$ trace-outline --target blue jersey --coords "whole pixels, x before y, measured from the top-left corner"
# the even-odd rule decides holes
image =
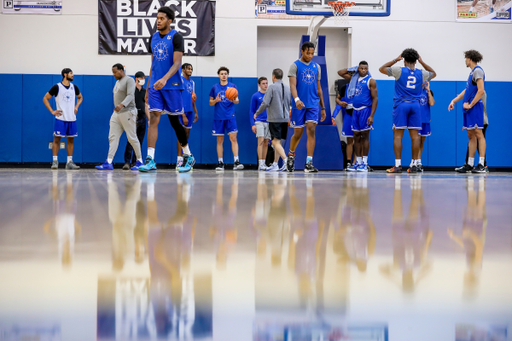
[[[260,106],[263,100],[263,98],[265,94],[259,91],[252,95],[251,101],[250,114],[250,118],[251,126],[255,126],[254,115]],[[267,110],[265,110],[257,117],[256,121],[261,122],[267,122]]]
[[[463,103],[471,103],[475,97],[478,91],[477,83],[473,81],[473,76],[474,72],[478,69],[483,70],[480,66],[476,66],[471,72],[468,79],[463,100]],[[485,82],[485,74],[484,72],[483,79]],[[483,103],[481,98],[478,102]],[[468,110],[463,109],[463,112],[467,112]]]
[[[428,90],[424,89],[420,97],[421,120],[421,123],[430,123],[431,118],[431,114],[429,102]]]
[[[368,107],[372,106],[373,100],[371,95],[370,84],[371,77],[367,76],[364,78],[360,78],[357,83],[354,96],[351,100],[353,107],[356,109],[364,107]]]
[[[215,99],[220,94],[221,101],[215,104],[214,111],[214,120],[227,120],[235,117],[235,104],[228,99],[225,95],[226,90],[231,87],[237,88],[235,84],[228,82],[227,85],[222,85],[218,83],[213,86],[210,92],[209,96]]]
[[[184,77],[182,77],[183,87],[184,89],[182,93],[184,112],[192,112],[193,110],[193,106],[192,95],[194,92],[195,84],[193,80],[188,80]]]
[[[422,93],[423,75],[422,70],[416,69],[412,70],[407,67],[402,67],[401,77],[395,81],[394,107],[405,101],[411,102],[415,101],[419,101]]]
[[[314,108],[319,106],[320,99],[319,99],[317,82],[318,78],[319,68],[318,63],[312,62],[308,65],[299,60],[293,62],[297,65],[296,87],[298,96],[303,103],[305,108]],[[297,109],[295,102],[295,100],[292,100],[292,108]]]
[[[152,35],[151,41],[152,61],[152,71],[150,83],[148,88],[153,88],[155,83],[166,75],[169,71],[174,63],[174,50],[173,39],[175,34],[180,34],[175,30],[171,30],[168,34],[161,38],[159,31]],[[182,78],[179,72],[176,72],[167,82],[165,86],[160,90],[183,90]]]

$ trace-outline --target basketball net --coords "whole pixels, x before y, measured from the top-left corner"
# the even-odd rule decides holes
[[[341,25],[345,25],[349,23],[349,19],[350,7],[355,6],[355,2],[345,1],[331,1],[327,4],[331,7],[335,21],[335,23]]]

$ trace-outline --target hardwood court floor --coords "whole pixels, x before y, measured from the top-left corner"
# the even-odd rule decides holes
[[[324,340],[391,340],[395,341],[486,340],[484,335],[494,335],[492,340],[504,340],[512,318],[512,174],[495,173],[479,176],[435,172],[418,175],[359,174],[326,171],[315,175],[271,173],[196,170],[189,175],[167,170],[149,174],[117,170],[112,172],[27,169],[0,169],[0,339],[10,340],[217,340],[221,341],[280,340]]]

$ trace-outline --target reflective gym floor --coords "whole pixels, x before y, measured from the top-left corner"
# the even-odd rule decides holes
[[[325,171],[314,175],[246,171],[217,173],[211,170],[197,170],[189,174],[178,174],[169,169],[150,174],[116,170],[112,172],[2,168],[0,174],[0,340],[109,340],[328,341],[343,340],[376,341],[508,341],[512,322],[512,173],[494,173],[479,175],[433,172],[415,175],[389,175],[382,172],[352,174]]]

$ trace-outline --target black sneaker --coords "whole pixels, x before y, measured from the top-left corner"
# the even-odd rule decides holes
[[[417,173],[418,171],[418,167],[415,165],[411,166],[407,171],[409,173]]]
[[[417,164],[417,168],[418,172],[423,172],[424,170],[424,169],[422,164],[419,164],[418,166]]]
[[[348,171],[348,168],[353,166],[352,165],[350,162],[348,162],[344,170],[347,171]]]
[[[373,172],[374,171],[373,168],[371,168],[368,164],[367,167],[368,172]]]
[[[219,161],[215,169],[217,171],[224,171],[224,163]]]
[[[485,167],[481,164],[479,164],[473,168],[471,172],[474,173],[485,173],[487,172]]]
[[[467,164],[464,164],[463,166],[456,168],[455,169],[456,172],[461,173],[468,173],[472,171],[473,169],[473,167]]]
[[[307,173],[318,173],[318,169],[316,169],[313,165],[312,160],[305,164],[304,168],[304,172]]]
[[[234,163],[233,170],[240,170],[244,169],[244,166],[239,162],[241,161],[237,160]]]
[[[294,156],[290,156],[290,154],[287,159],[287,171],[289,172],[293,172],[294,170]]]

